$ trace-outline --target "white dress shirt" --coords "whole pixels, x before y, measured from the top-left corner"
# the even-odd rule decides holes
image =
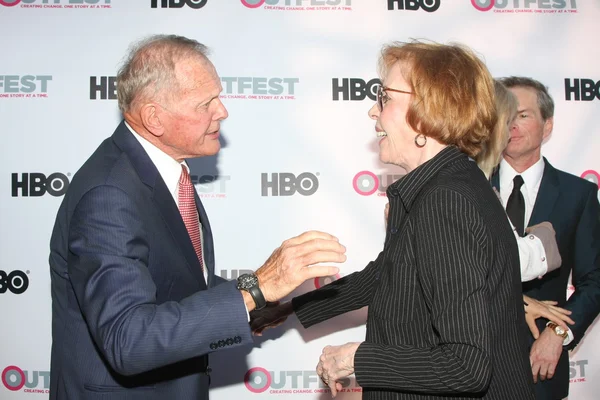
[[[527,235],[524,237],[520,237],[513,225],[513,231],[516,237],[519,250],[521,273],[522,281],[525,282],[543,276],[547,271],[547,264],[546,253],[540,239],[533,235]],[[520,174],[524,182],[520,190],[524,198],[525,204],[525,214],[524,227],[528,226],[540,187],[545,165],[543,158],[541,156],[538,161]],[[506,208],[507,203],[514,186],[513,180],[519,173],[513,169],[511,165],[504,159],[501,160],[499,173],[500,193],[503,207]],[[568,329],[568,336],[562,344],[567,345],[572,341],[574,337],[570,329]]]
[[[157,169],[178,207],[179,207],[178,198],[179,182],[182,171],[182,166],[187,169],[189,174],[189,167],[185,161],[180,163],[168,155],[144,138],[135,132],[131,126],[126,122],[124,123],[133,135],[140,143]],[[199,220],[200,228],[200,236],[202,248],[204,248],[202,229],[202,226]],[[203,273],[206,283],[207,281],[207,268],[202,268]],[[202,251],[202,264],[205,265],[203,253]]]
[[[545,250],[540,239],[533,235],[527,235],[524,237],[520,237],[513,225],[513,230],[518,243],[521,271],[521,277],[523,282],[529,281],[542,276],[546,273],[548,268]],[[521,188],[521,192],[524,198],[525,204],[525,218],[523,226],[527,227],[529,222],[543,175],[544,165],[543,159],[541,158],[535,164],[521,174],[524,182]],[[508,199],[513,189],[514,184],[513,179],[518,173],[503,158],[500,165],[500,191],[503,207],[506,208]]]

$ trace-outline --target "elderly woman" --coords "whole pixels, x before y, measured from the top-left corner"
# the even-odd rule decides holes
[[[534,399],[526,338],[528,333],[523,310],[517,245],[504,211],[489,183],[473,160],[489,138],[496,122],[493,80],[484,64],[466,47],[415,42],[385,46],[380,60],[381,88],[369,115],[375,122],[381,162],[402,166],[408,173],[387,188],[390,207],[385,244],[378,257],[363,270],[349,275],[317,290],[295,298],[287,309],[293,308],[303,326],[308,327],[343,313],[368,306],[366,338],[363,342],[325,347],[316,371],[335,394],[341,387],[339,380],[354,373],[366,399],[451,399],[474,398],[506,400]]]

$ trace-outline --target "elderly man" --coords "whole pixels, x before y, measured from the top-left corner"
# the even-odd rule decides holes
[[[492,178],[492,184],[500,190],[503,205],[517,230],[523,232],[523,228],[548,220],[554,228],[562,262],[561,268],[547,274],[542,278],[523,283],[523,292],[534,299],[553,300],[573,313],[569,316],[576,322],[567,330],[543,319],[538,320],[539,328],[543,330],[539,338],[533,341],[530,357],[536,389],[536,399],[551,400],[562,399],[568,395],[569,379],[569,364],[567,350],[574,348],[600,311],[600,211],[597,186],[585,180],[556,169],[541,155],[541,145],[551,134],[553,127],[554,103],[545,86],[536,80],[522,77],[511,77],[500,80],[517,98],[519,104],[517,116],[510,129],[510,141],[504,152],[498,173]],[[566,301],[567,284],[571,274],[575,293]]]
[[[215,155],[219,150],[219,126],[229,114],[218,97],[222,89],[215,69],[206,56],[206,48],[196,41],[176,36],[156,36],[142,42],[131,53],[118,75],[118,100],[124,119],[112,136],[105,140],[74,177],[59,210],[51,240],[50,266],[51,270],[52,314],[51,399],[207,399],[209,382],[208,353],[252,343],[248,312],[285,296],[307,279],[335,274],[338,267],[308,266],[324,262],[343,262],[345,249],[333,236],[320,232],[309,232],[285,241],[254,274],[241,275],[237,281],[226,282],[214,274],[215,263],[211,230],[207,216],[190,180],[186,158]]]

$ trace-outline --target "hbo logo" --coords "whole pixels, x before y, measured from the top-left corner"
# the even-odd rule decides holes
[[[207,0],[160,0],[160,8],[182,8],[186,5],[191,8],[195,9],[199,9],[203,7],[207,4]],[[151,0],[151,8],[158,8],[158,0]]]
[[[314,194],[317,190],[319,186],[319,182],[316,176],[312,173],[304,172],[297,176],[291,173],[271,173],[271,177],[266,173],[261,173],[262,189],[262,196],[269,196],[269,188],[271,191],[271,196],[292,196],[297,192],[304,196],[309,196]]]
[[[21,173],[21,177],[19,181],[19,173],[12,173],[12,197],[15,197],[19,196],[19,189],[21,192],[21,196],[25,197],[29,196],[36,197],[42,196],[46,193],[48,193],[55,197],[64,195],[68,189],[69,183],[67,176],[61,173],[54,173],[47,177],[41,173]]]
[[[371,100],[375,101],[378,87],[382,82],[378,79],[372,79],[367,82],[358,78],[341,78],[343,79],[334,78],[332,81],[332,89],[333,101],[340,101],[340,93],[343,100],[362,101],[368,96]]]
[[[427,12],[433,12],[439,9],[442,0],[388,0],[388,10],[394,10],[396,5],[398,10],[417,10],[420,8]]]
[[[25,272],[18,270],[12,271],[9,275],[4,271],[0,270],[0,294],[4,294],[8,290],[15,294],[20,294],[24,293],[27,289],[29,285],[29,280]]]
[[[573,79],[572,83],[570,79],[565,79],[565,100],[568,101],[574,100],[577,101],[591,101],[596,99],[600,100],[600,81],[595,81],[591,79]]]

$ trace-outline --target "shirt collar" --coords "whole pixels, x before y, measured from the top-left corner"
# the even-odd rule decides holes
[[[426,183],[430,180],[441,170],[450,164],[458,160],[463,158],[467,161],[467,156],[459,150],[456,146],[450,145],[445,148],[432,158],[398,180],[389,186],[387,190],[387,194],[388,198],[399,197],[407,211],[410,209],[413,202]]]
[[[132,134],[140,143],[157,169],[171,194],[176,198],[177,189],[182,170],[182,164],[189,172],[189,168],[184,160],[180,163],[164,152],[133,130],[133,129],[126,121],[125,124]]]
[[[540,155],[540,159],[534,164],[520,174],[523,178],[524,184],[528,192],[539,186],[544,172],[544,160]],[[519,174],[516,170],[514,170],[510,164],[503,158],[500,164],[500,170],[499,174],[500,182],[500,188],[507,188],[512,187],[514,177]]]

